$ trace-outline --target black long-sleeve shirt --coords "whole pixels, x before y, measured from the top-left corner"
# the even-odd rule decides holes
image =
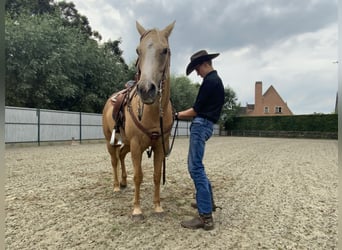
[[[216,69],[207,74],[204,78],[199,90],[196,100],[193,106],[193,108],[199,117],[205,118],[215,123],[219,120],[220,115],[224,102],[224,87],[221,79],[218,75]]]

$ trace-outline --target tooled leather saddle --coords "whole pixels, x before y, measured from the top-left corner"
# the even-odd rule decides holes
[[[112,117],[116,124],[115,127],[116,131],[119,131],[119,127],[124,128],[125,118],[124,112],[124,108],[127,103],[129,98],[129,94],[134,87],[136,83],[136,81],[133,80],[129,81],[125,84],[125,89],[122,90],[113,94],[110,100],[113,106],[113,108]]]

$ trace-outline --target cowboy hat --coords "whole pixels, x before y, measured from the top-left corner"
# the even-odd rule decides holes
[[[217,57],[219,54],[220,53],[208,54],[209,53],[205,50],[200,50],[191,56],[190,61],[186,69],[186,75],[189,75],[196,67],[197,66],[206,61],[208,61],[212,59]]]

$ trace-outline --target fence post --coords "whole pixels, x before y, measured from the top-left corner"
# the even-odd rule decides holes
[[[38,131],[36,132],[38,132],[37,136],[38,146],[40,146],[40,108],[37,108],[37,127]]]
[[[186,134],[188,138],[189,136],[189,121],[186,122],[187,126],[186,127],[187,129],[186,132],[187,130]]]
[[[79,120],[80,120],[79,124],[80,124],[79,130],[80,144],[82,143],[82,113],[80,110],[79,116]]]

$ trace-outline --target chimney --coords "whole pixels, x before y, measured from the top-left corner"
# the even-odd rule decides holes
[[[257,81],[255,84],[255,109],[259,109],[261,107],[262,101],[262,83],[261,81]]]

